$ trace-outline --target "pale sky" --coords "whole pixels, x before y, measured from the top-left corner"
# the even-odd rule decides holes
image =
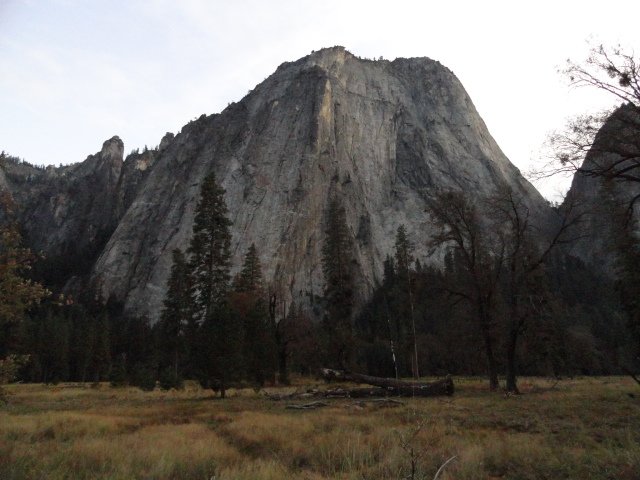
[[[285,61],[292,61],[323,47],[342,45],[356,55],[369,58],[428,57],[439,61],[457,74],[501,149],[525,173],[538,158],[548,131],[562,127],[567,117],[610,105],[609,98],[589,90],[571,90],[556,70],[569,58],[582,61],[588,53],[588,41],[612,45],[618,43],[640,49],[640,1],[478,1],[276,0],[272,1],[166,0],[0,0],[0,149],[36,164],[64,164],[81,161],[101,148],[102,142],[116,134],[124,141],[126,153],[137,147],[156,146],[166,131],[177,133],[184,124],[200,115],[219,112],[230,102],[237,101]],[[535,184],[549,199],[564,187],[561,181]]]

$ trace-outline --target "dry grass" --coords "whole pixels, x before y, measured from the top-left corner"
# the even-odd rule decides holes
[[[401,479],[409,475],[410,457],[403,445],[413,447],[418,457],[416,478],[432,478],[440,465],[451,456],[457,456],[439,479],[640,479],[640,392],[630,380],[618,377],[568,380],[549,390],[551,384],[541,379],[526,379],[522,383],[524,394],[516,398],[487,392],[483,379],[456,379],[457,393],[452,399],[411,399],[398,408],[363,407],[347,400],[334,400],[329,407],[311,411],[286,411],[284,403],[267,400],[251,391],[231,392],[231,398],[221,400],[193,386],[185,392],[143,392],[136,389],[87,388],[81,385],[46,386],[38,385],[10,385],[8,405],[0,407],[0,479],[284,479]]]

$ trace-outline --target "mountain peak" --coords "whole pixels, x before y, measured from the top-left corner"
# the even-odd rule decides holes
[[[122,163],[123,159],[124,151],[124,143],[117,135],[107,140],[103,143],[102,148],[100,152],[100,157],[104,160],[109,160],[112,162],[116,161]]]
[[[174,248],[187,249],[202,181],[211,171],[226,191],[225,198],[233,224],[231,249],[234,265],[239,265],[250,244],[259,245],[266,282],[283,287],[287,301],[294,301],[305,309],[318,308],[313,302],[322,295],[323,278],[321,264],[327,204],[331,198],[340,198],[345,207],[345,217],[354,242],[353,274],[358,278],[355,303],[362,305],[382,277],[383,260],[392,250],[397,227],[404,224],[413,239],[428,237],[433,227],[424,207],[436,191],[451,189],[488,194],[504,183],[523,196],[533,214],[545,215],[546,203],[501,152],[459,81],[449,70],[433,60],[421,58],[386,61],[361,59],[340,46],[318,50],[296,61],[283,64],[247,96],[216,115],[204,116],[186,126],[169,143],[170,135],[149,161],[142,154],[121,168],[122,142],[117,136],[106,141],[101,151],[73,169],[54,186],[60,190],[58,203],[51,204],[49,189],[25,208],[25,222],[42,242],[38,246],[48,254],[57,245],[76,245],[76,238],[108,238],[106,245],[90,243],[98,257],[93,264],[90,282],[105,299],[112,297],[123,302],[127,313],[157,319],[162,308]],[[425,243],[416,243],[416,257],[424,260],[428,253]],[[92,205],[89,217],[84,214],[86,204]],[[435,254],[426,261],[441,262]],[[39,217],[28,213],[43,211]],[[30,183],[15,186],[27,189]]]

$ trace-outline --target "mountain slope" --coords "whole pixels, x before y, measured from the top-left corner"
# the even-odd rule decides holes
[[[356,266],[361,279],[358,294],[363,300],[381,276],[383,258],[390,252],[397,227],[405,223],[421,257],[425,254],[424,238],[431,227],[423,206],[435,189],[452,188],[487,194],[503,181],[525,196],[534,213],[545,215],[546,202],[500,151],[458,80],[448,69],[429,59],[399,59],[392,62],[360,60],[340,47],[322,50],[300,60],[283,65],[239,103],[232,104],[219,115],[204,116],[186,126],[167,147],[95,264],[93,279],[105,298],[112,295],[125,301],[128,311],[156,317],[161,306],[173,248],[187,248],[201,180],[212,169],[227,192],[226,197],[234,227],[232,249],[236,266],[253,241],[258,246],[267,279],[285,285],[291,297],[302,304],[322,292],[321,251],[324,215],[329,198],[338,194],[345,204],[348,224],[356,241]]]
[[[5,156],[0,163],[0,189],[10,192],[16,206],[17,218],[28,245],[34,250],[45,254],[47,260],[38,264],[39,270],[45,269],[44,280],[60,288],[73,277],[88,276],[96,260],[148,174],[158,153],[153,150],[131,154],[123,161],[124,143],[116,136],[104,142],[101,151],[87,157],[85,161],[57,168],[51,167],[36,167],[13,158]],[[81,278],[72,279],[81,282]]]
[[[425,211],[426,202],[438,189],[460,189],[472,194],[488,194],[504,183],[524,197],[534,216],[543,222],[550,212],[546,202],[501,152],[456,76],[438,62],[425,58],[373,61],[358,59],[340,46],[319,51],[297,61],[286,63],[245,97],[219,114],[201,117],[185,126],[178,135],[165,137],[159,149],[128,157],[123,163],[120,139],[107,141],[103,151],[78,165],[37,173],[43,179],[41,187],[9,180],[14,197],[25,205],[23,218],[30,243],[48,253],[59,251],[62,243],[91,237],[92,228],[107,232],[108,240],[91,269],[91,282],[105,299],[112,297],[123,301],[128,313],[158,318],[171,265],[171,250],[188,246],[201,181],[212,170],[224,187],[233,225],[232,251],[236,267],[252,242],[257,244],[267,282],[281,285],[290,299],[310,307],[322,292],[321,252],[325,211],[331,196],[339,196],[345,206],[348,225],[355,240],[356,258],[352,266],[358,278],[357,302],[362,302],[381,278],[383,259],[392,251],[396,228],[404,223],[421,259],[427,256],[425,241],[432,227]],[[437,254],[430,261],[441,261]]]
[[[579,227],[581,238],[569,246],[570,252],[596,271],[611,277],[615,276],[616,251],[621,225],[628,221],[626,217],[630,203],[633,198],[640,198],[640,182],[633,181],[620,177],[607,178],[603,175],[590,175],[578,172],[574,177],[567,198],[575,199],[587,214]],[[610,173],[609,167],[626,158],[615,170],[621,170],[634,165],[627,173],[634,176],[640,157],[640,141],[638,135],[640,120],[637,107],[625,104],[613,113],[598,132],[582,166],[585,172],[601,172]],[[640,238],[640,210],[636,201],[631,224],[636,227],[635,235]]]

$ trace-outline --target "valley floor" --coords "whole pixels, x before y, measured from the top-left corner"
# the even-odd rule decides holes
[[[403,405],[363,404],[347,399],[328,400],[329,406],[303,412],[284,408],[292,402],[269,400],[251,390],[231,391],[229,398],[222,400],[190,384],[181,392],[145,392],[132,388],[93,387],[80,385],[12,385],[6,388],[8,403],[0,405],[0,479],[14,479],[304,479],[432,479],[442,464],[456,456],[442,471],[438,479],[640,479],[640,389],[631,379],[616,377],[564,380],[557,383],[544,379],[521,379],[522,395],[515,398],[487,391],[485,380],[455,378],[457,393],[451,398],[402,399]],[[296,388],[325,387],[298,379]],[[411,477],[412,449],[416,471]]]

